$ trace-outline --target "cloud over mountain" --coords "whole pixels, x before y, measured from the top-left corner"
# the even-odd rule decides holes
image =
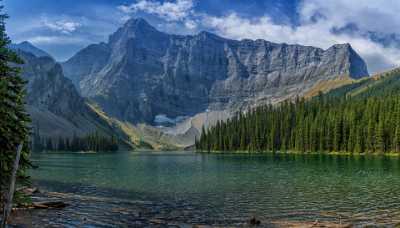
[[[42,25],[54,31],[56,31],[60,32],[64,34],[69,34],[75,31],[80,27],[83,25],[81,23],[70,20],[66,20],[64,19],[60,20],[52,21],[46,18],[43,18]]]
[[[400,9],[400,1],[385,1],[385,6],[379,1],[312,0],[304,0],[297,6],[298,24],[291,24],[277,23],[268,14],[252,17],[242,15],[236,12],[229,12],[217,16],[197,11],[194,3],[189,0],[168,1],[161,3],[151,0],[141,0],[130,5],[119,6],[120,10],[133,16],[138,12],[142,12],[156,16],[168,22],[174,21],[181,22],[184,27],[192,29],[196,28],[213,31],[222,36],[234,39],[266,39],[274,42],[297,43],[304,45],[311,45],[326,48],[336,43],[350,43],[366,60],[371,71],[375,72],[394,67],[400,64],[400,49],[390,43],[383,44],[367,35],[371,31],[382,37],[392,36],[392,32],[397,33],[400,26],[400,20],[395,20],[397,13]],[[348,27],[348,25],[355,25],[357,29],[342,33],[336,33],[337,29]]]
[[[14,0],[5,2],[6,9],[11,17],[8,26],[8,32],[15,43],[28,40],[53,54],[58,59],[64,59],[90,43],[107,41],[109,35],[131,17],[144,17],[155,25],[157,29],[170,33],[179,34],[195,34],[202,30],[213,32],[225,37],[235,39],[264,39],[276,42],[296,43],[326,48],[336,43],[350,43],[367,62],[371,72],[381,71],[400,65],[400,19],[396,16],[400,10],[400,2],[393,0],[380,0],[376,1],[368,0],[302,0],[298,1],[288,0],[248,0],[244,1],[214,0],[116,0],[109,1],[91,0],[76,1],[72,4],[68,0],[49,1],[40,6],[37,1]]]

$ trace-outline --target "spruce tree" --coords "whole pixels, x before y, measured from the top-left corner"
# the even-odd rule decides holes
[[[31,120],[26,112],[24,104],[25,92],[24,88],[26,83],[20,76],[20,69],[16,65],[24,63],[13,51],[8,48],[10,41],[5,30],[5,20],[9,17],[3,13],[3,6],[0,6],[0,176],[0,206],[3,206],[5,195],[8,189],[11,174],[16,153],[17,146],[22,143],[23,145],[17,176],[17,185],[20,186],[28,184],[28,178],[25,171],[31,166],[29,161],[30,145],[29,139],[30,133],[29,125]],[[17,193],[14,199],[18,201],[21,195]]]

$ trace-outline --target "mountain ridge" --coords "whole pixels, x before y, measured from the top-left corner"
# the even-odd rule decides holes
[[[80,96],[70,79],[64,77],[61,65],[48,56],[37,56],[33,53],[27,52],[19,48],[15,50],[17,54],[24,62],[21,66],[21,75],[23,79],[27,81],[26,89],[27,93],[26,98],[26,108],[32,120],[32,132],[44,139],[50,139],[54,142],[60,138],[65,138],[82,137],[92,133],[97,132],[106,136],[119,135],[122,145],[129,147],[131,146],[125,135],[107,122],[90,107],[85,99]]]
[[[131,19],[109,37],[108,42],[88,46],[62,64],[67,76],[75,81],[84,96],[94,100],[107,113],[116,118],[134,123],[142,123],[153,124],[157,115],[164,115],[170,118],[182,116],[193,116],[208,109],[237,111],[246,107],[258,105],[262,102],[277,102],[282,99],[300,95],[317,81],[330,79],[347,75],[352,78],[358,78],[369,75],[364,60],[347,44],[334,45],[326,50],[309,46],[278,44],[263,40],[236,40],[226,39],[208,32],[201,32],[195,35],[178,35],[168,34],[157,30],[143,19]],[[83,62],[84,58],[86,64],[76,65]]]
[[[36,56],[37,57],[46,57],[53,58],[52,56],[43,50],[35,46],[31,43],[28,41],[23,41],[19,43],[18,44],[12,43],[9,45],[11,49],[16,50],[22,50],[22,51],[30,53]]]
[[[116,132],[123,138],[133,144],[158,149],[187,148],[194,144],[194,139],[200,136],[202,127],[207,128],[214,125],[220,120],[225,120],[237,113],[263,104],[276,103],[299,96],[312,97],[320,91],[325,92],[350,83],[369,75],[364,61],[352,48],[350,44],[337,44],[325,49],[308,46],[275,43],[264,40],[237,40],[227,39],[206,31],[202,31],[195,35],[180,35],[168,34],[157,30],[143,19],[132,19],[110,36],[108,41],[89,45],[79,51],[67,61],[59,64],[49,56],[28,58],[28,69],[25,67],[25,77],[32,83],[27,76],[32,75],[37,81],[37,75],[45,75],[47,82],[42,80],[34,90],[40,94],[28,96],[28,107],[34,116],[38,116],[34,122],[45,126],[47,117],[52,123],[54,129],[69,129],[64,132],[60,131],[55,135],[69,132],[68,136],[79,131],[69,117],[82,113],[91,113],[88,118],[92,121],[95,115],[96,127],[105,127],[107,132]],[[54,73],[61,79],[65,76],[72,81],[63,79],[60,88],[67,87],[67,91],[76,91],[69,95],[55,98],[56,91],[50,96],[54,105],[67,104],[68,109],[58,110],[47,105],[41,108],[43,100],[49,103],[42,88],[54,84],[49,76]],[[83,123],[84,128],[94,130],[93,125]],[[69,106],[64,97],[76,101]],[[29,50],[39,49],[30,44]],[[38,65],[41,73],[34,69]],[[23,48],[17,48],[13,48],[23,52]],[[77,123],[88,121],[80,119]],[[81,108],[72,106],[81,104]],[[48,127],[47,132],[53,131]]]

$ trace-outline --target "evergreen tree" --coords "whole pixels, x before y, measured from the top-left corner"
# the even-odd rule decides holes
[[[397,123],[395,129],[395,133],[393,143],[393,149],[391,149],[395,152],[400,152],[400,124],[397,120]]]
[[[303,152],[311,151],[344,152],[353,152],[357,153],[372,152],[384,153],[389,152],[400,152],[400,79],[400,70],[394,73],[396,81],[388,80],[377,84],[386,86],[376,91],[373,86],[365,92],[353,97],[332,95],[334,92],[306,101],[297,97],[294,102],[287,101],[275,106],[269,105],[258,107],[245,113],[240,113],[225,122],[218,122],[216,126],[204,130],[195,147],[200,150],[232,150],[269,151],[292,150]]]
[[[22,64],[22,60],[11,50],[8,47],[10,41],[5,31],[5,20],[8,16],[1,13],[3,10],[3,6],[0,6],[0,175],[0,206],[2,207],[4,202],[5,196],[9,186],[11,174],[16,153],[17,146],[23,142],[23,146],[17,176],[17,184],[22,185],[27,184],[26,170],[30,167],[29,156],[31,146],[29,141],[30,131],[29,127],[30,119],[24,108],[25,90],[24,88],[26,83],[20,76],[20,68],[14,66],[18,64]]]

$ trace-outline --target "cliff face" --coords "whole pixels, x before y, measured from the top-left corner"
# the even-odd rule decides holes
[[[36,57],[29,53],[20,51],[18,54],[21,56],[25,63],[22,67],[22,77],[28,81],[27,90],[27,104],[40,109],[49,110],[55,114],[66,117],[85,111],[86,105],[83,98],[80,97],[71,81],[63,76],[62,69],[60,65],[54,62],[54,60],[49,57]]]
[[[205,32],[192,36],[171,35],[158,31],[142,19],[132,19],[110,36],[108,43],[90,45],[62,64],[67,77],[71,78],[79,88],[82,95],[95,101],[105,112],[114,117],[134,123],[143,122],[155,124],[154,120],[161,116],[173,119],[182,116],[190,116],[209,110],[225,110],[236,111],[247,107],[281,100],[302,94],[318,82],[342,77],[359,78],[368,75],[366,64],[349,44],[335,45],[326,50],[313,47],[273,43],[263,40],[230,40]]]
[[[24,60],[24,64],[21,66],[22,76],[28,83],[26,88],[27,90],[26,100],[27,104],[27,109],[32,119],[32,127],[43,136],[54,138],[61,136],[66,137],[71,137],[74,135],[84,135],[95,131],[99,131],[106,135],[112,134],[113,129],[92,110],[86,103],[85,99],[81,97],[70,80],[64,76],[61,65],[55,62],[51,57],[45,56],[39,57],[25,51],[21,48],[17,48],[17,54]]]
[[[51,57],[48,53],[34,46],[34,45],[27,41],[24,41],[17,44],[13,43],[9,46],[11,49],[18,50],[33,54],[34,56],[39,57]]]
[[[70,78],[78,90],[80,89],[79,83],[83,79],[82,76],[86,77],[90,75],[98,73],[107,63],[110,53],[110,49],[108,45],[103,43],[98,44],[93,44],[80,51],[64,65],[63,69],[65,74]]]

